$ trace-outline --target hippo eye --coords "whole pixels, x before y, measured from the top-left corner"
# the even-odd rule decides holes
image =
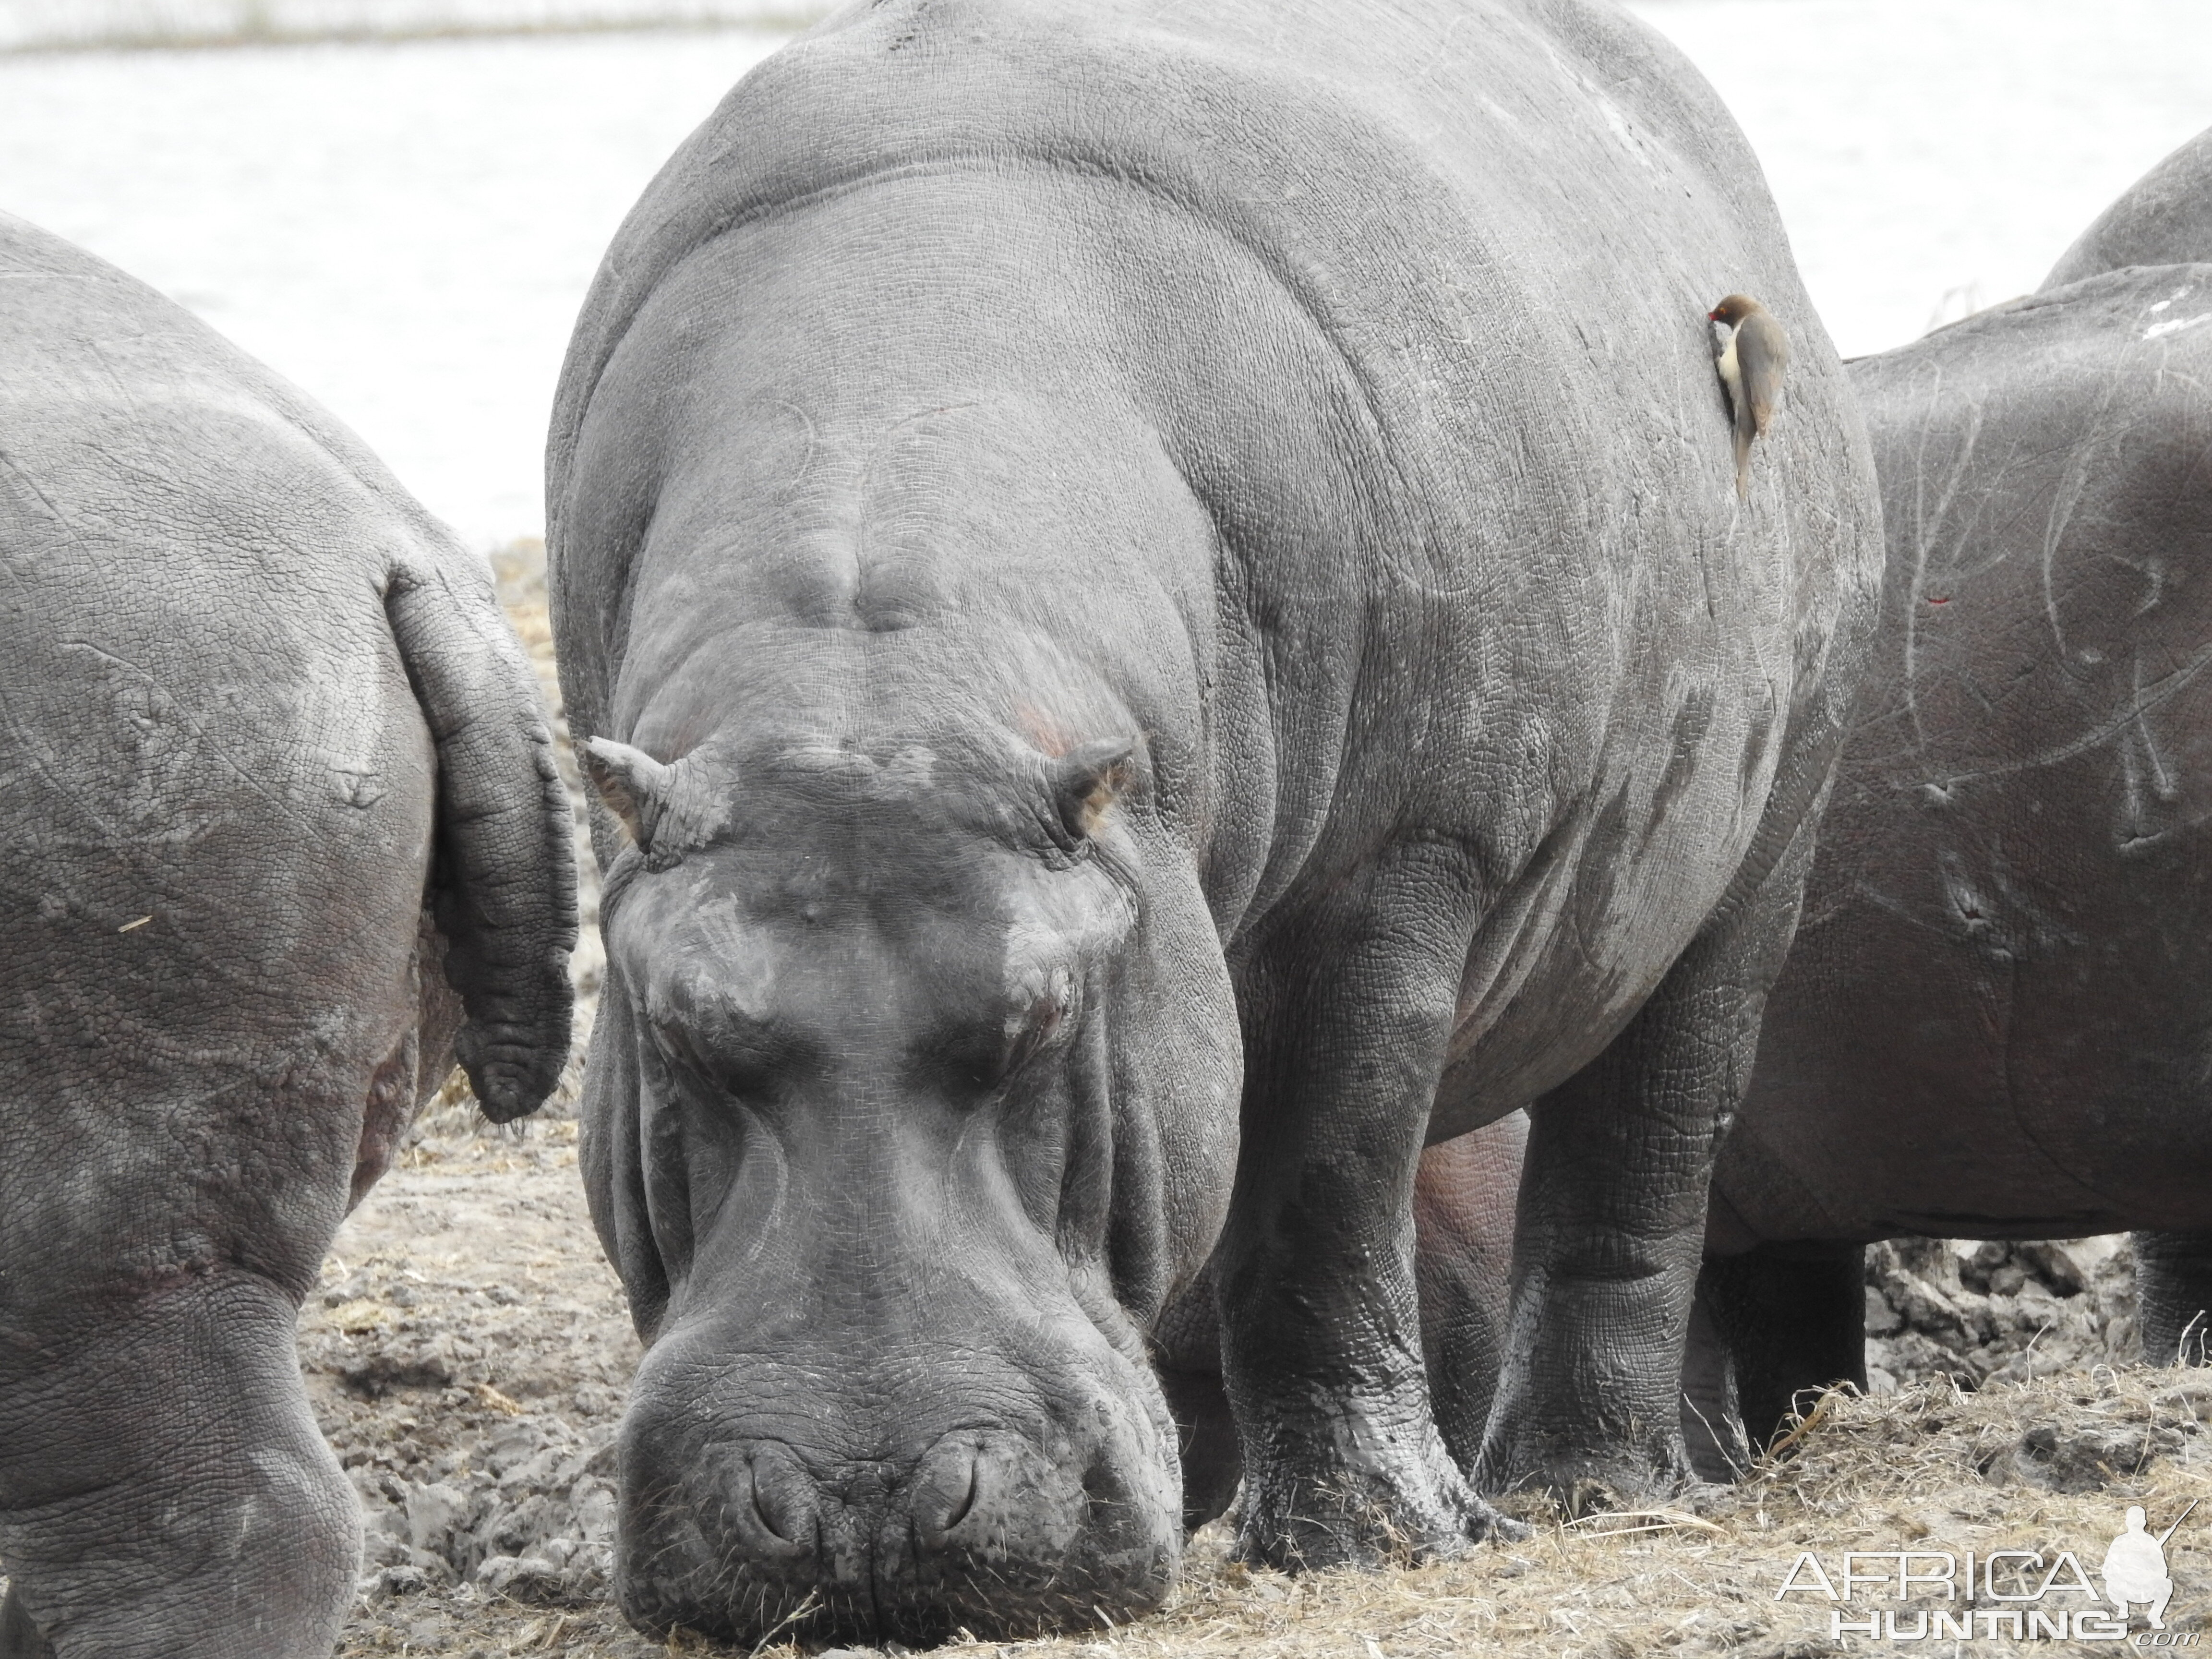
[[[971,1026],[947,1035],[935,1048],[935,1061],[959,1084],[985,1093],[996,1091],[1046,1049],[1067,1029],[1075,1003],[1067,975],[1055,975],[1053,988],[1034,997],[1007,1018],[1000,1030],[977,1032]]]
[[[744,1097],[757,1097],[773,1092],[789,1060],[759,1033],[705,1032],[689,1022],[654,1018],[648,1022],[654,1046],[670,1068],[687,1075],[714,1091]]]
[[[1046,1048],[1062,1030],[1073,1011],[1075,998],[1071,977],[1063,970],[1054,973],[1049,989],[1032,999],[1025,1011],[1008,1024],[1009,1042],[1006,1073],[1011,1075]]]

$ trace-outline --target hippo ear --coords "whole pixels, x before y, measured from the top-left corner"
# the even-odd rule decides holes
[[[633,842],[642,848],[649,843],[653,823],[673,788],[673,769],[633,746],[596,736],[584,744],[580,756],[584,768],[604,802],[623,825]]]
[[[1095,740],[1079,746],[1053,762],[1052,787],[1059,817],[1072,842],[1079,842],[1094,834],[1107,811],[1135,780],[1137,739],[1124,737]]]
[[[666,764],[630,745],[596,736],[580,748],[581,763],[605,804],[623,823],[632,842],[648,855],[648,867],[661,867],[707,842],[728,823],[730,773],[696,753]]]

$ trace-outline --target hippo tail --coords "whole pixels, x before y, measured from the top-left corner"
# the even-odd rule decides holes
[[[578,936],[572,813],[531,668],[498,609],[486,574],[453,569],[466,557],[457,550],[432,567],[395,569],[384,598],[390,626],[436,749],[437,796],[430,909],[446,944],[444,975],[461,1000],[466,1017],[456,1041],[457,1056],[487,1117],[503,1123],[534,1111],[555,1088],[569,1051],[573,996],[566,963]]]

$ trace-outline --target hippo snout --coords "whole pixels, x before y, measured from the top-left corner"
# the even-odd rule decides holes
[[[772,1629],[826,1639],[939,1641],[963,1626],[978,1633],[1023,1634],[1097,1618],[1094,1608],[1136,1612],[1157,1603],[1173,1575],[1180,1540],[1156,1494],[1118,1468],[1114,1447],[1047,1449],[1012,1429],[969,1428],[944,1433],[910,1462],[836,1459],[772,1437],[717,1442],[690,1459],[666,1460],[633,1437],[625,1444],[625,1516],[620,1590],[626,1612],[647,1629],[690,1628],[728,1639],[753,1642]]]
[[[722,1487],[722,1508],[733,1539],[753,1561],[812,1576],[837,1575],[843,1559],[867,1557],[860,1564],[872,1578],[884,1564],[882,1542],[890,1539],[909,1546],[914,1566],[926,1573],[939,1555],[980,1560],[1005,1556],[1012,1540],[1064,1552],[1083,1528],[1091,1499],[1042,1455],[1011,1434],[963,1431],[943,1437],[924,1454],[907,1481],[886,1482],[883,1464],[859,1463],[816,1478],[792,1446],[771,1439],[725,1445],[706,1462],[711,1483]]]

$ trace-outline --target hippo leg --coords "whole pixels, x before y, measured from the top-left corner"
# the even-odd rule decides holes
[[[1414,1187],[1415,1262],[1421,1342],[1437,1427],[1455,1463],[1468,1470],[1479,1451],[1502,1356],[1507,1316],[1515,1201],[1527,1131],[1526,1115],[1516,1112],[1492,1124],[1428,1148],[1421,1158]],[[1180,1431],[1187,1531],[1226,1511],[1243,1475],[1242,1457],[1221,1376],[1212,1264],[1165,1311],[1152,1333],[1160,1382]]]
[[[1219,1372],[1161,1370],[1158,1375],[1163,1392],[1177,1427],[1183,1486],[1183,1520],[1186,1535],[1228,1511],[1242,1477],[1242,1460],[1233,1417]]]
[[[1413,1268],[1413,1185],[1453,1021],[1472,920],[1453,926],[1476,884],[1451,855],[1421,848],[1382,862],[1287,927],[1296,943],[1255,967],[1248,1005],[1243,1132],[1231,1213],[1216,1255],[1224,1371],[1245,1462],[1239,1549],[1247,1559],[1285,1567],[1459,1553],[1499,1523],[1445,1450],[1434,1420],[1421,1346]]]
[[[1243,1471],[1234,1419],[1221,1375],[1219,1330],[1212,1262],[1164,1309],[1152,1334],[1158,1383],[1177,1429],[1183,1488],[1183,1516],[1186,1535],[1224,1513],[1233,1500]]]
[[[2142,1346],[2145,1360],[2156,1364],[2212,1363],[2212,1233],[2138,1232],[2132,1235]]]
[[[118,1305],[96,1307],[40,1346],[43,1364],[10,1370],[0,1389],[0,1560],[11,1577],[5,1652],[40,1653],[17,1637],[33,1621],[61,1652],[132,1659],[219,1652],[228,1659],[295,1659],[330,1651],[353,1596],[361,1544],[358,1501],[313,1424],[294,1348],[298,1299],[259,1275],[212,1263]]]
[[[1415,1182],[1416,1270],[1423,1347],[1437,1426],[1448,1449],[1462,1470],[1472,1470],[1479,1455],[1503,1358],[1508,1322],[1515,1206],[1528,1127],[1525,1114],[1516,1112],[1491,1125],[1431,1147],[1424,1153]]]
[[[1711,1290],[1705,1272],[1701,1271],[1686,1341],[1681,1385],[1681,1426],[1692,1467],[1700,1480],[1725,1483],[1740,1478],[1748,1469],[1753,1455],[1744,1426],[1730,1355],[1715,1325]]]
[[[40,1632],[22,1604],[21,1599],[12,1585],[3,1598],[0,1598],[0,1659],[53,1659],[53,1649]]]
[[[1790,1413],[1810,1407],[1811,1398],[1839,1382],[1865,1388],[1864,1317],[1866,1303],[1863,1245],[1808,1241],[1761,1245],[1742,1255],[1710,1261],[1702,1272],[1699,1291],[1710,1308],[1716,1337],[1727,1355],[1742,1425],[1754,1449],[1765,1447]]]
[[[1696,939],[1621,1033],[1596,1060],[1534,1104],[1518,1207],[1510,1327],[1498,1391],[1477,1471],[1484,1491],[1543,1486],[1576,1508],[1663,1499],[1694,1479],[1680,1429],[1680,1378],[1705,1232],[1707,1195],[1718,1132],[1739,1103],[1752,1072],[1765,992],[1791,938],[1811,836],[1802,831],[1754,895]]]

